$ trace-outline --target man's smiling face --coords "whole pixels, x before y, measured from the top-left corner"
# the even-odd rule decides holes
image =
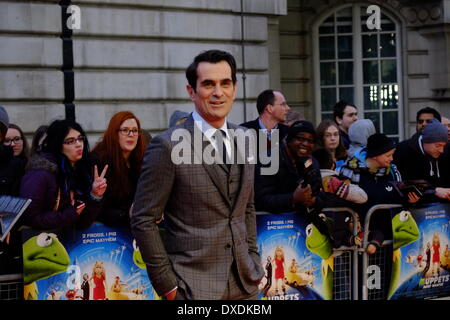
[[[291,152],[298,157],[302,157],[311,156],[315,143],[314,141],[314,137],[311,133],[305,132],[299,132],[288,144],[288,146]]]
[[[217,63],[201,62],[197,68],[197,81],[195,90],[189,85],[186,86],[191,99],[194,103],[197,111],[208,123],[214,127],[218,128],[222,126],[225,118],[231,110],[236,93],[236,85],[232,80],[232,72],[229,64],[225,61],[221,61]]]

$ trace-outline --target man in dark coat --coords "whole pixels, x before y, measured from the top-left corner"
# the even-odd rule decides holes
[[[279,91],[276,91],[271,89],[267,89],[260,93],[257,99],[257,108],[259,115],[257,119],[240,124],[244,127],[255,130],[256,136],[256,145],[257,163],[259,164],[265,161],[261,161],[262,157],[259,152],[259,146],[258,144],[260,139],[266,140],[267,156],[271,156],[271,151],[275,148],[279,148],[279,143],[287,134],[288,130],[288,126],[284,125],[282,122],[286,121],[286,115],[290,109],[283,94]],[[278,130],[278,140],[272,139],[272,134],[274,129]]]
[[[408,159],[402,159],[402,153],[404,153],[403,149],[404,150],[410,148],[407,146],[418,146],[418,140],[424,129],[427,124],[434,118],[441,122],[441,116],[438,111],[433,108],[429,107],[424,107],[417,112],[416,117],[416,131],[410,138],[403,141],[398,144],[396,151],[394,154],[394,162],[402,162],[410,160]]]
[[[350,146],[350,139],[348,133],[349,127],[350,129],[351,124],[358,120],[357,110],[356,106],[348,102],[344,101],[340,101],[335,104],[333,112],[333,118],[336,123],[339,127],[340,137],[343,142],[345,149],[348,150]]]
[[[436,119],[431,119],[428,124],[424,127],[422,133],[417,136],[417,139],[410,139],[399,145],[394,155],[394,162],[397,166],[402,176],[403,180],[425,180],[434,187],[434,195],[440,199],[450,199],[450,194],[449,151],[446,146],[448,139],[448,133],[446,127]]]

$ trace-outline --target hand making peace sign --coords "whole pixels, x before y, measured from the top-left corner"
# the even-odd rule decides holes
[[[108,164],[107,166],[106,164],[100,176],[98,174],[98,169],[96,164],[94,167],[94,180],[92,186],[92,194],[96,197],[102,197],[106,190],[107,185],[105,177],[106,172],[108,168]]]

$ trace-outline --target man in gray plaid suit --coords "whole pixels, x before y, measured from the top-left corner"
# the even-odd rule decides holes
[[[253,200],[254,165],[233,161],[233,150],[243,147],[235,144],[232,132],[239,127],[226,121],[226,117],[231,110],[236,92],[236,64],[233,56],[226,52],[215,50],[209,50],[198,55],[186,71],[188,81],[187,90],[196,109],[183,124],[173,127],[154,138],[145,154],[140,179],[138,183],[131,219],[132,230],[146,265],[149,277],[156,292],[168,299],[256,299],[258,284],[264,275],[256,240],[256,221]],[[182,157],[203,159],[208,148],[227,155],[227,165],[217,161],[209,165],[204,161],[177,161],[179,137],[187,148],[183,149]],[[163,217],[165,224],[164,240],[160,235],[157,224]],[[195,145],[195,135],[202,137],[198,149]],[[174,140],[175,130],[182,133]]]

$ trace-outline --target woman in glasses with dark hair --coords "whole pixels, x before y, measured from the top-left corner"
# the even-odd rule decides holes
[[[79,227],[87,227],[94,221],[100,210],[102,198],[107,186],[105,177],[107,166],[99,176],[97,167],[93,168],[89,159],[89,146],[84,131],[78,123],[68,120],[56,120],[47,128],[47,135],[43,142],[41,153],[31,157],[27,167],[27,171],[22,180],[21,187],[21,196],[33,200],[24,215],[24,224],[36,229],[44,230],[55,229],[75,225]]]
[[[27,140],[21,128],[14,124],[9,124],[7,133],[5,139],[3,143],[13,148],[14,156],[22,159],[25,163],[28,161],[29,153],[29,149]]]
[[[147,144],[142,132],[139,119],[131,112],[127,111],[122,111],[117,113],[112,117],[106,130],[103,136],[92,151],[93,159],[101,170],[105,165],[109,166],[107,177],[109,184],[108,190],[105,194],[104,203],[100,214],[98,220],[109,226],[123,226],[129,228],[130,224],[129,210],[133,201],[145,149]]]
[[[25,167],[28,160],[28,145],[25,137],[20,127],[11,123],[7,125],[7,130],[0,149],[0,195],[12,195],[17,196],[19,195],[21,179],[25,171]]]

